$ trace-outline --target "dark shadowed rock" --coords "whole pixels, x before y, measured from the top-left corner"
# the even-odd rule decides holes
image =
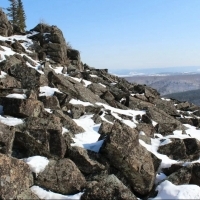
[[[20,43],[20,41],[19,43],[16,39],[15,42],[11,45],[15,52],[16,51],[18,53],[25,53],[25,49]]]
[[[177,171],[173,173],[169,176],[168,175],[167,180],[171,182],[176,185],[190,184],[189,183],[192,176],[192,167],[184,167],[182,168]]]
[[[40,86],[40,80],[41,74],[39,72],[32,68],[27,66],[26,64],[22,64],[20,65],[15,65],[10,67],[9,70],[9,74],[14,77],[18,80],[20,80],[22,85],[22,88],[27,89],[34,89]]]
[[[156,125],[155,128],[156,132],[157,132],[163,135],[164,136],[168,135],[172,135],[174,130],[177,130],[178,128],[177,126],[179,125],[176,123],[169,123],[171,124],[167,123],[160,123]]]
[[[15,134],[14,135],[15,131],[14,127],[6,126],[8,125],[2,124],[0,121],[0,153],[10,155],[12,151],[13,142]]]
[[[17,159],[6,156],[7,155],[0,154],[0,175],[1,179],[0,196],[1,199],[14,199],[18,195],[24,190],[28,189],[29,187],[33,185],[33,179],[31,171],[28,165],[22,161]]]
[[[85,114],[85,107],[83,105],[79,104],[69,104],[70,110],[71,110],[71,114],[73,119],[77,119],[81,117],[81,116]]]
[[[7,98],[3,98],[2,100],[2,104],[4,108],[4,113],[5,115],[9,115],[17,117],[27,117],[29,116],[38,117],[43,110],[43,104],[39,101],[32,99],[25,99]]]
[[[0,35],[3,36],[7,37],[12,35],[13,29],[11,24],[8,20],[6,15],[2,10],[1,8],[0,11]]]
[[[155,130],[154,126],[152,124],[140,123],[138,123],[136,128],[138,131],[139,133],[141,131],[145,133],[147,136],[152,137],[154,136]]]
[[[198,140],[195,138],[185,138],[187,139],[183,139],[183,141],[185,145],[186,149],[186,154],[191,158],[189,159],[196,160],[199,158],[200,154],[200,144],[199,140]]]
[[[148,107],[146,113],[148,117],[159,124],[167,123],[168,124],[173,126],[171,127],[174,127],[179,130],[185,130],[185,126],[183,125],[177,120],[162,110],[159,109],[155,107]]]
[[[84,177],[74,163],[69,159],[64,158],[66,159],[61,159],[57,161],[55,160],[49,160],[49,164],[48,164],[43,172],[39,173],[35,180],[35,184],[39,186],[55,192],[63,194],[67,194],[76,193],[80,191],[84,188],[86,182]]]
[[[40,95],[39,100],[43,102],[45,108],[56,109],[60,109],[59,101],[58,100],[56,96],[41,96]]]
[[[137,200],[136,196],[114,175],[108,175],[110,176],[106,177],[102,180],[91,187],[92,188],[87,189],[81,197],[81,200],[99,199],[116,200]]]
[[[66,146],[64,138],[62,135],[62,125],[60,122],[60,118],[57,117],[52,114],[53,115],[47,116],[45,118],[35,117],[30,117],[25,120],[25,124],[21,127],[21,130],[16,132],[16,134],[14,142],[14,152],[18,157],[17,153],[25,154],[27,156],[25,157],[36,155],[41,155],[49,157],[57,156],[62,158],[65,154],[66,150]],[[52,156],[49,155],[51,154]]]
[[[196,163],[192,164],[192,176],[190,182],[190,184],[194,184],[200,186],[200,163]]]
[[[85,130],[81,127],[76,124],[69,116],[64,114],[61,110],[56,110],[55,109],[54,114],[60,118],[61,122],[65,128],[69,129],[73,134],[82,133],[80,132],[85,132]]]
[[[65,93],[76,99],[78,99],[85,102],[89,102],[93,104],[97,102],[99,102],[106,103],[101,98],[95,95],[92,91],[85,87],[80,83],[70,77],[65,77],[62,75],[56,74],[52,72],[51,71],[48,75],[48,77],[49,81],[59,89]]]
[[[170,139],[172,142],[165,145],[159,146],[158,151],[159,153],[164,154],[168,156],[172,159],[177,160],[186,159],[187,157],[185,144],[184,144],[183,140],[179,139]]]
[[[151,156],[151,153],[147,151],[144,147],[139,144],[138,133],[136,129],[132,129],[128,126],[118,121],[113,125],[111,133],[107,135],[101,148],[99,153],[101,153],[110,160],[110,164],[119,170],[123,174],[130,184],[133,190],[141,195],[146,195],[152,188],[154,183],[155,173],[154,165],[153,160]]]
[[[69,149],[68,156],[76,165],[82,173],[87,174],[93,173],[92,174],[96,173],[105,169],[105,166],[104,166],[97,161],[89,157],[89,156],[86,149],[79,147],[74,146]]]

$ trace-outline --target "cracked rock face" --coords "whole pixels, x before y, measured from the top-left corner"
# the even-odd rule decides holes
[[[36,175],[35,182],[35,184],[55,192],[63,194],[71,194],[76,193],[80,191],[84,188],[86,182],[84,177],[77,167],[76,166],[72,160],[64,158],[66,159],[61,159],[57,161],[55,160],[50,160],[48,165],[43,172],[39,173],[37,177]]]
[[[14,198],[24,190],[28,188],[33,185],[33,177],[30,169],[28,165],[22,161],[17,159],[6,156],[7,155],[0,154],[0,179],[1,177],[0,184],[0,198],[3,199],[9,199]]]

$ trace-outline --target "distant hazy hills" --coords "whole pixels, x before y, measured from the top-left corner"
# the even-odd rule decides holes
[[[154,88],[163,96],[165,95],[166,96],[177,99],[181,101],[187,101],[200,105],[200,74],[187,74],[185,75],[178,75],[158,76],[138,76],[124,77],[126,80],[140,84],[145,84]]]
[[[200,89],[196,90],[193,90],[184,92],[176,93],[165,95],[165,97],[172,98],[182,101],[187,101],[193,103],[197,105],[200,105]]]

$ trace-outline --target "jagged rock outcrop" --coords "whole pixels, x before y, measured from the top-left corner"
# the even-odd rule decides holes
[[[12,35],[13,31],[12,25],[11,24],[8,20],[6,15],[2,10],[0,7],[0,35],[7,37]]]

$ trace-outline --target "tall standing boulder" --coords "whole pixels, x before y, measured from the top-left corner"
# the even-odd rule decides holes
[[[13,29],[11,24],[8,20],[6,15],[2,10],[1,8],[0,11],[0,35],[3,36],[7,37],[12,35]]]
[[[153,186],[156,173],[157,170],[154,163],[154,159],[152,157],[151,153],[147,151],[147,149],[139,144],[139,135],[137,130],[133,129],[119,121],[116,121],[113,126],[111,131],[107,135],[105,138],[104,143],[100,150],[101,153],[109,160],[111,165],[120,171],[124,176],[132,187],[133,191],[143,196],[148,194],[151,190]]]
[[[67,64],[67,47],[65,39],[61,30],[55,26],[51,26],[41,23],[34,28],[30,31],[35,31],[39,32],[39,33],[30,37],[30,39],[32,39],[38,42],[42,48],[38,49],[38,52],[36,52],[41,54],[43,52],[45,53],[47,57],[49,57],[54,61],[61,64]]]

